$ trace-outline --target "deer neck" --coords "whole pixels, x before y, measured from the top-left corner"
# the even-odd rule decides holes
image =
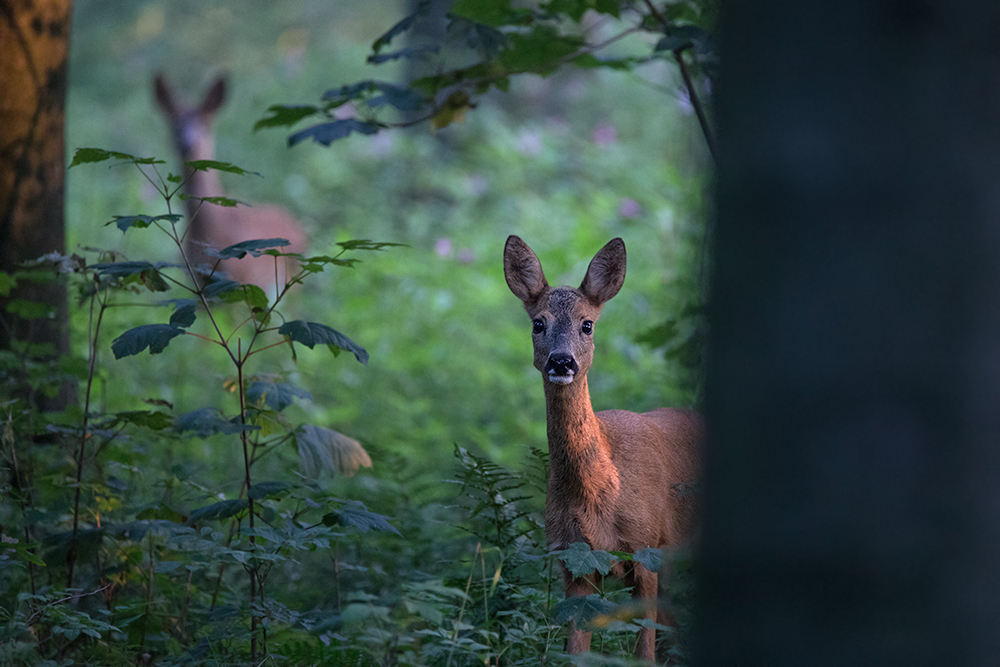
[[[550,458],[549,491],[570,497],[587,506],[605,506],[617,495],[619,487],[618,472],[612,460],[610,444],[606,434],[592,408],[586,375],[567,385],[557,385],[549,382],[545,383],[547,418],[547,429]]]

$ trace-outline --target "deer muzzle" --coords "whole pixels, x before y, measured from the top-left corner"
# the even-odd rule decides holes
[[[578,365],[574,357],[568,354],[554,354],[550,355],[544,369],[550,382],[562,385],[567,385],[573,382],[575,375],[579,369]]]

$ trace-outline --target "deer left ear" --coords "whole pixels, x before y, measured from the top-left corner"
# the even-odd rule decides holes
[[[601,306],[617,294],[623,285],[626,272],[626,251],[624,241],[620,238],[615,238],[604,246],[594,257],[581,284],[580,289],[589,301],[596,306]]]

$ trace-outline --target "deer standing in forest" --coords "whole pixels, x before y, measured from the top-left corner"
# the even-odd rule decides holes
[[[574,542],[585,542],[594,550],[635,552],[648,547],[679,546],[693,538],[696,520],[696,500],[684,487],[697,481],[700,474],[700,452],[704,429],[702,417],[691,411],[663,408],[641,414],[620,410],[593,412],[586,375],[594,357],[593,329],[604,304],[619,292],[626,274],[626,250],[620,237],[609,242],[594,256],[580,287],[549,287],[538,258],[519,236],[509,236],[503,253],[506,283],[523,304],[533,322],[534,365],[543,375],[550,460],[545,513],[546,540],[550,549],[564,549]],[[658,575],[637,563],[629,570],[619,563],[611,573],[632,587],[633,599],[643,606],[647,618],[656,619]],[[599,583],[599,574],[576,578],[564,569],[566,597],[593,594]],[[641,629],[636,654],[642,661],[655,659],[655,629]],[[567,649],[571,654],[589,650],[591,636],[570,623]]]
[[[217,260],[204,252],[207,247],[219,250],[242,241],[277,238],[286,239],[290,244],[276,249],[282,252],[302,253],[306,246],[306,236],[301,224],[284,209],[274,205],[261,205],[250,207],[225,207],[202,201],[203,197],[225,197],[217,170],[193,171],[184,166],[186,205],[189,226],[185,234],[185,253],[193,265],[213,267]],[[170,122],[176,149],[182,163],[200,160],[214,160],[214,134],[210,124],[226,97],[226,79],[219,78],[211,85],[199,107],[188,107],[179,105],[165,77],[161,74],[154,79],[155,100]],[[295,273],[295,263],[292,258],[263,255],[257,258],[247,255],[240,259],[226,259],[217,266],[227,277],[240,283],[258,285],[272,298],[283,290],[289,277]]]

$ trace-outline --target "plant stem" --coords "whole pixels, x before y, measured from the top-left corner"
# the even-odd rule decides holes
[[[72,536],[67,558],[67,588],[71,588],[73,584],[76,555],[76,547],[79,525],[79,511],[81,495],[82,473],[84,462],[86,441],[88,436],[89,410],[96,365],[97,351],[97,344],[101,324],[107,305],[98,298],[100,293],[96,288],[96,276],[95,278],[95,291],[91,298],[90,311],[89,344],[89,365],[82,424],[78,454],[76,458],[76,476]],[[96,321],[94,323],[94,312],[95,302],[100,304]]]
[[[243,427],[241,434],[245,468],[245,486],[247,490],[248,510],[248,523],[251,533],[249,539],[251,546],[251,553],[255,552],[256,542],[253,532],[255,511],[253,498],[248,494],[251,487],[251,461],[248,432],[246,428],[246,400],[243,371],[242,339],[237,339],[237,348],[236,363],[240,409],[240,420]],[[257,664],[257,633],[260,619],[253,608],[257,597],[257,566],[252,557],[248,570],[250,577],[250,604],[251,622],[250,655],[251,664]]]

